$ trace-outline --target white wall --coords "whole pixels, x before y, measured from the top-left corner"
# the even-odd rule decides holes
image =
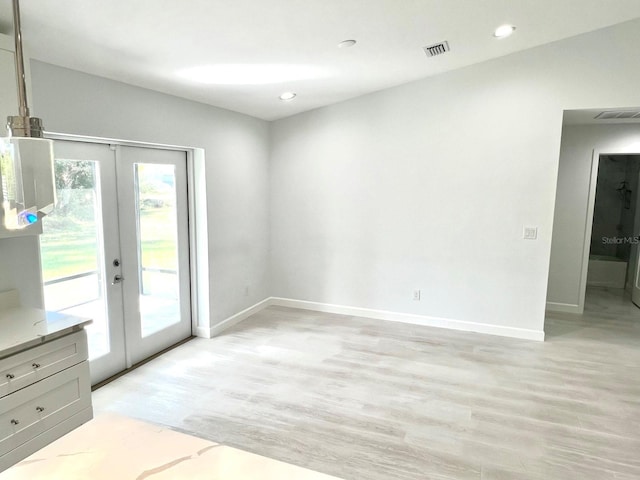
[[[557,183],[553,237],[549,272],[548,299],[550,308],[578,309],[580,301],[580,282],[585,241],[585,229],[587,225],[587,212],[593,151],[612,152],[640,150],[640,125],[584,125],[580,126],[564,126],[562,133],[562,140]]]
[[[639,74],[640,20],[628,23],[387,90],[275,122],[272,126],[271,161],[271,261],[274,296],[421,315],[503,327],[506,335],[512,328],[541,332],[543,326],[563,109],[640,105]],[[537,241],[522,240],[524,225],[539,226]],[[422,302],[412,301],[412,290],[418,288],[423,292]]]
[[[0,292],[17,289],[19,292],[21,305],[35,308],[43,308],[43,302],[41,285],[40,260],[38,238],[34,236],[19,237],[0,239]]]
[[[32,77],[34,105],[33,115],[41,117],[48,131],[205,148],[206,159],[206,182],[208,205],[211,325],[215,325],[226,318],[268,297],[268,123],[248,116],[32,60]],[[248,284],[250,294],[245,297],[245,288]]]

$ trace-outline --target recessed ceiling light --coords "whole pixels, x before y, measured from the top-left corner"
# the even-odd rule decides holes
[[[353,46],[357,43],[356,40],[350,39],[342,41],[338,44],[339,49],[340,48],[348,48]]]
[[[290,92],[285,92],[279,96],[280,100],[285,101],[289,101],[294,99],[297,95],[296,93]]]
[[[505,38],[511,35],[515,31],[516,27],[512,25],[505,24],[497,28],[494,33],[494,37],[499,38]]]

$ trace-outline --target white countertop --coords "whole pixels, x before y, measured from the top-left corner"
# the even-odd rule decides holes
[[[170,479],[203,480],[340,480],[333,477],[188,435],[114,414],[105,414],[97,417],[37,452],[26,459],[0,474],[0,480],[145,480],[166,480]]]
[[[0,310],[0,358],[10,355],[56,337],[78,330],[91,323],[91,320],[73,316],[31,308],[19,307],[15,307]]]

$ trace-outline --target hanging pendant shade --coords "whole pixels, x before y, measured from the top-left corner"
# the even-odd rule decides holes
[[[13,0],[14,37],[15,41],[15,58],[18,92],[19,110],[18,115],[8,117],[7,130],[7,137],[0,139],[0,227],[9,231],[22,229],[34,223],[53,210],[55,202],[54,171],[53,164],[53,142],[43,138],[44,130],[41,119],[30,116],[27,98],[22,39],[19,0]]]

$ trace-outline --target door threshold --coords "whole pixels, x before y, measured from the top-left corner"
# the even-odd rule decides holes
[[[197,337],[191,336],[186,338],[175,344],[170,346],[151,356],[135,364],[131,367],[124,370],[96,384],[91,387],[92,392],[108,384],[126,374],[151,361],[166,353],[171,350],[180,346]]]

